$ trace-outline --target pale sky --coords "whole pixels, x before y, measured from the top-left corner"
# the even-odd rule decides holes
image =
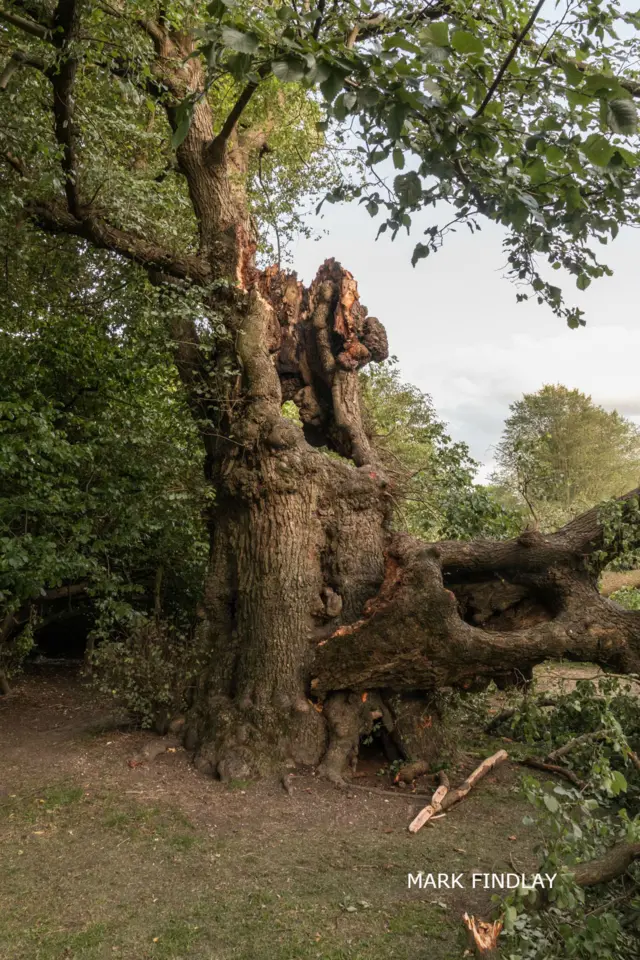
[[[443,249],[412,267],[410,261],[413,246],[421,237],[418,229],[391,242],[385,234],[376,242],[377,223],[357,204],[323,207],[324,217],[313,225],[329,233],[317,241],[300,238],[293,250],[293,266],[307,283],[325,258],[333,255],[357,278],[362,302],[386,325],[392,353],[398,358],[403,377],[432,396],[438,415],[448,422],[454,439],[467,441],[474,457],[486,465],[480,477],[487,475],[509,406],[525,392],[535,391],[548,382],[582,390],[607,409],[614,409],[640,423],[640,325],[638,318],[640,291],[640,233],[626,229],[607,248],[596,244],[600,257],[614,269],[614,277],[595,280],[585,292],[577,291],[574,279],[567,275],[563,286],[567,301],[585,309],[587,327],[572,331],[546,307],[532,302],[516,304],[516,288],[503,277],[505,258],[501,247],[502,227],[482,220],[482,233],[472,236],[466,227],[447,237]]]

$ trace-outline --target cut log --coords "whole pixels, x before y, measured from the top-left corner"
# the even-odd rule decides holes
[[[502,921],[489,922],[481,920],[476,920],[476,918],[465,913],[462,918],[469,933],[470,939],[477,956],[482,957],[498,957],[497,940],[500,933],[503,927]]]
[[[398,770],[394,779],[395,783],[403,782],[410,783],[418,777],[427,774],[431,765],[429,761],[421,760],[413,763],[405,764]]]
[[[621,843],[614,846],[601,858],[579,864],[573,869],[574,879],[579,886],[592,886],[613,880],[625,873],[629,867],[635,860],[640,859],[640,842],[636,843]]]
[[[448,787],[440,785],[433,795],[430,803],[422,809],[414,819],[409,826],[409,832],[413,833],[417,833],[433,816],[441,811],[443,801],[448,792]]]

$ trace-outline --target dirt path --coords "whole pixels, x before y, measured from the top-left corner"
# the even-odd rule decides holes
[[[14,960],[190,958],[291,960],[298,958],[373,960],[392,958],[451,960],[461,957],[465,943],[459,916],[464,910],[487,915],[492,891],[471,890],[471,872],[521,871],[533,865],[534,828],[521,825],[526,809],[517,795],[518,770],[507,765],[497,769],[459,808],[412,837],[406,827],[423,802],[413,798],[394,799],[360,790],[345,794],[310,775],[295,775],[291,797],[276,783],[222,785],[198,774],[179,747],[150,759],[162,742],[151,734],[116,727],[125,718],[78,677],[55,673],[25,678],[10,698],[0,700],[0,832],[3,854],[0,927],[0,958]],[[464,873],[465,890],[408,889],[407,873]],[[460,779],[478,762],[472,746],[449,775]]]

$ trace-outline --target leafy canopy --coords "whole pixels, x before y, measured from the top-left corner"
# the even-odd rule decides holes
[[[583,322],[581,310],[564,305],[560,288],[542,276],[537,260],[542,255],[554,269],[569,271],[581,291],[609,269],[597,260],[593,243],[607,244],[623,224],[638,223],[636,179],[638,118],[634,99],[640,92],[636,63],[640,18],[619,1],[526,5],[508,0],[478,3],[461,0],[430,3],[419,9],[405,0],[319,4],[314,10],[287,4],[259,4],[216,0],[208,5],[201,49],[208,62],[211,85],[221,73],[229,72],[240,82],[257,84],[271,72],[287,87],[297,83],[324,104],[323,130],[348,129],[364,164],[364,180],[351,194],[342,187],[330,194],[332,202],[350,194],[359,197],[373,217],[382,217],[378,232],[409,230],[415,215],[445,200],[454,208],[448,224],[431,224],[414,249],[413,264],[438,249],[446,232],[462,222],[474,233],[484,215],[507,227],[506,250],[511,278],[530,284],[539,302],[545,301],[573,327]],[[398,171],[391,185],[384,181],[390,160]]]
[[[218,133],[233,119],[239,127],[266,131],[269,150],[253,158],[248,171],[250,202],[261,220],[263,249],[283,248],[299,227],[310,197],[326,195],[333,201],[356,196],[379,221],[379,233],[422,227],[425,209],[433,220],[415,244],[414,263],[436,251],[448,231],[463,223],[474,233],[485,215],[505,225],[509,276],[532,289],[517,294],[546,302],[573,326],[583,323],[581,310],[563,303],[561,290],[538,261],[570,273],[581,290],[608,270],[594,252],[616,235],[623,224],[638,224],[637,173],[638,15],[621,0],[587,0],[522,4],[514,0],[434,0],[418,8],[407,0],[318,0],[317,6],[245,0],[124,4],[86,0],[81,5],[81,28],[73,51],[80,65],[74,93],[78,175],[86,201],[93,197],[112,222],[181,249],[195,245],[197,232],[186,186],[171,156],[188,132],[195,105],[203,98],[210,100]],[[46,72],[59,69],[60,58],[33,21],[52,4],[1,0],[0,47],[11,60],[2,75],[2,154],[9,165],[2,175],[18,205],[34,194],[63,197],[59,146],[53,135]],[[148,23],[158,16],[169,30],[195,35],[206,74],[204,89],[190,90],[180,103],[159,76]],[[346,171],[343,160],[356,152],[361,164]],[[442,224],[440,200],[449,204]]]

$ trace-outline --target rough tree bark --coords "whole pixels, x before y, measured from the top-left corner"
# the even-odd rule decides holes
[[[43,201],[36,189],[26,207],[34,222],[47,231],[70,234],[142,264],[155,284],[197,283],[228,332],[213,355],[203,348],[193,322],[173,320],[176,364],[202,432],[207,474],[217,493],[211,517],[211,557],[205,593],[205,630],[209,653],[186,725],[186,740],[202,769],[224,778],[244,778],[297,762],[316,764],[332,779],[342,779],[357,752],[359,738],[378,717],[409,760],[423,757],[437,745],[437,714],[431,698],[444,685],[469,689],[493,678],[504,683],[528,677],[532,666],[549,657],[585,658],[624,671],[640,670],[640,614],[628,613],[598,595],[595,575],[587,561],[604,539],[596,510],[549,537],[531,531],[510,543],[423,543],[392,532],[392,490],[367,435],[359,403],[358,370],[387,356],[386,331],[361,305],[353,276],[333,261],[326,262],[309,288],[274,268],[261,273],[255,267],[256,236],[243,186],[251,155],[265,147],[270,125],[238,132],[237,121],[257,84],[250,83],[224,121],[218,123],[204,94],[205,75],[192,36],[172,32],[163,20],[139,22],[156,51],[149,93],[156,87],[175,127],[177,105],[189,94],[196,99],[191,129],[177,152],[178,167],[187,182],[200,236],[199,253],[178,256],[141,236],[117,228],[85,195],[73,100],[79,3],[60,0],[52,23],[39,23],[37,35],[57,47],[57,69],[44,71],[53,89],[53,125],[61,150],[66,203]],[[302,426],[282,416],[282,403],[295,402]]]

